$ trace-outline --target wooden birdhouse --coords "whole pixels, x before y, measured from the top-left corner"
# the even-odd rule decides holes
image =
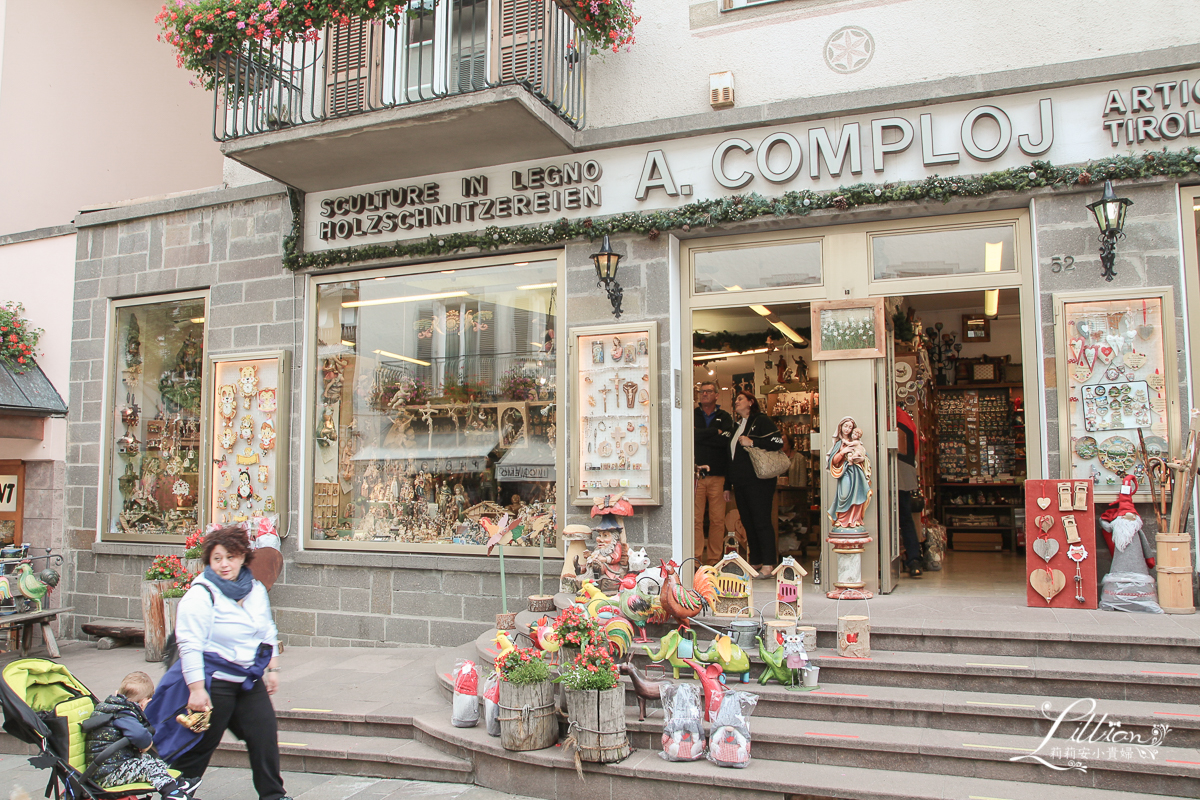
[[[808,574],[806,570],[796,562],[792,556],[785,556],[775,570],[776,586],[775,618],[783,620],[789,619],[796,620],[802,619],[802,579]]]
[[[750,564],[734,551],[726,554],[713,569],[713,578],[712,582],[716,592],[716,607],[713,614],[718,617],[735,617],[749,609],[753,610],[753,578],[760,577]]]

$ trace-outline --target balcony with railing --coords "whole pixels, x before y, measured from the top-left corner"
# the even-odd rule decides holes
[[[268,48],[258,47],[222,57],[217,66],[213,133],[226,155],[280,181],[309,192],[569,154],[572,134],[585,123],[586,46],[572,19],[550,0],[422,0],[409,6],[417,10],[394,25],[361,22],[328,28],[319,39]]]

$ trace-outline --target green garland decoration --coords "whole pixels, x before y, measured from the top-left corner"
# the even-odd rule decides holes
[[[302,222],[299,193],[289,189],[293,212],[293,230],[284,242],[283,266],[291,271],[323,269],[374,260],[434,257],[458,253],[473,248],[485,252],[508,246],[551,245],[577,239],[597,240],[604,234],[636,233],[655,240],[662,232],[681,231],[767,217],[807,216],[812,211],[831,208],[843,211],[853,208],[903,202],[937,200],[945,203],[956,197],[978,197],[1000,192],[1021,192],[1042,188],[1085,186],[1104,180],[1127,180],[1161,176],[1184,177],[1200,173],[1200,149],[1192,145],[1179,152],[1160,151],[1099,159],[1080,166],[1058,167],[1041,159],[1028,166],[1011,168],[972,177],[943,177],[936,174],[915,183],[861,183],[824,192],[806,190],[790,191],[776,197],[764,197],[755,193],[693,202],[674,209],[651,212],[625,212],[597,221],[590,218],[575,220],[560,219],[549,224],[487,228],[481,233],[432,234],[422,240],[341,248],[313,253],[298,252]]]
[[[764,347],[770,342],[781,344],[784,339],[783,335],[772,329],[761,332],[740,334],[727,331],[713,332],[693,332],[693,348],[697,351],[709,352],[714,351],[743,352]],[[798,328],[797,332],[804,336],[809,337],[811,332],[809,328]]]

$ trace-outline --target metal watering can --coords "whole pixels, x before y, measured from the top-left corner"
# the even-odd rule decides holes
[[[744,651],[751,652],[757,647],[756,637],[763,635],[764,625],[761,608],[758,610],[760,621],[754,620],[753,616],[756,610],[750,606],[737,610],[737,616],[729,624],[728,634],[733,643],[737,645]],[[743,612],[749,612],[750,616],[746,619],[739,618]]]

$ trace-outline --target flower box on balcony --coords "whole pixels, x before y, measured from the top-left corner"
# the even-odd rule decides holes
[[[591,43],[593,53],[607,48],[617,53],[622,46],[627,50],[634,44],[633,28],[641,19],[634,14],[632,0],[552,0],[577,26],[581,35]]]

